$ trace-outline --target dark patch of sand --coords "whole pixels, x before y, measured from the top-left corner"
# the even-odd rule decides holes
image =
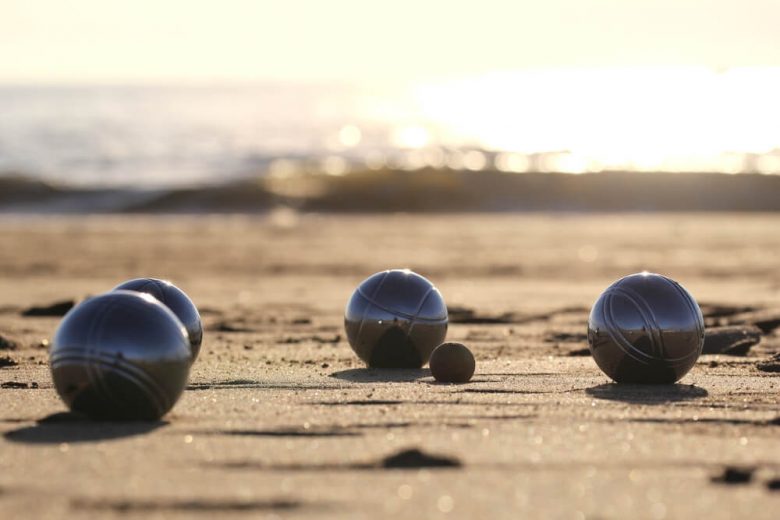
[[[715,483],[734,485],[748,484],[752,481],[756,468],[752,467],[737,467],[731,466],[723,469],[722,473],[711,478],[711,481]]]
[[[0,357],[0,368],[11,367],[17,366],[19,363],[15,360],[9,356],[4,356]]]
[[[756,345],[761,341],[762,333],[761,329],[755,326],[729,326],[725,327],[711,327],[706,329],[705,333],[705,337],[702,354],[721,354],[737,356],[744,356],[748,353],[752,346]]]
[[[64,300],[48,304],[32,306],[25,309],[21,312],[22,316],[31,317],[59,317],[63,316],[74,307],[76,302],[73,300]]]

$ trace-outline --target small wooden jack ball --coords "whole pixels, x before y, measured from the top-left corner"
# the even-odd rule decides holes
[[[465,383],[469,381],[475,372],[475,360],[473,355],[469,349],[463,344],[455,342],[446,342],[435,348],[431,355],[429,365],[432,373],[435,379],[440,382],[459,383]]]

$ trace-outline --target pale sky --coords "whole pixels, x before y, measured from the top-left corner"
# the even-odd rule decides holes
[[[780,0],[480,0],[471,2],[452,0],[279,0],[213,0],[0,0],[0,82],[108,82],[257,80],[413,80],[474,75],[497,70],[566,67],[614,67],[656,65],[699,65],[719,70],[738,66],[780,66]]]

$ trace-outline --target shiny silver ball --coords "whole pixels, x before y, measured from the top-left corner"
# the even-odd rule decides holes
[[[361,283],[350,298],[345,311],[345,327],[348,340],[353,350],[369,367],[384,368],[419,368],[428,362],[431,352],[445,339],[448,323],[447,307],[438,289],[427,279],[409,270],[390,270],[374,274]]]
[[[613,284],[602,293],[591,310],[588,326],[588,338],[591,354],[602,371],[617,383],[673,383],[679,380],[693,367],[702,351],[704,336],[704,320],[698,305],[688,291],[675,281],[662,275],[644,272],[624,277]]]
[[[167,413],[180,397],[187,383],[190,366],[190,348],[186,330],[176,316],[154,297],[143,293],[122,290],[112,292],[86,300],[74,308],[64,317],[55,334],[50,353],[50,366],[55,387],[58,393],[71,410],[96,418],[132,420],[155,420]]]
[[[182,323],[187,331],[192,352],[192,361],[194,362],[198,356],[202,344],[203,330],[201,319],[198,310],[187,294],[169,281],[152,278],[140,278],[127,281],[114,288],[114,290],[130,290],[150,294],[156,298],[172,311]]]

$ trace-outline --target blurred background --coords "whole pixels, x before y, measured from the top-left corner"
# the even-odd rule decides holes
[[[194,2],[137,0],[0,0],[0,211],[262,211],[279,204],[307,210],[327,211],[609,209],[780,210],[780,30],[780,3],[775,1],[699,0],[551,0],[544,2],[485,0],[479,2],[315,0]]]

